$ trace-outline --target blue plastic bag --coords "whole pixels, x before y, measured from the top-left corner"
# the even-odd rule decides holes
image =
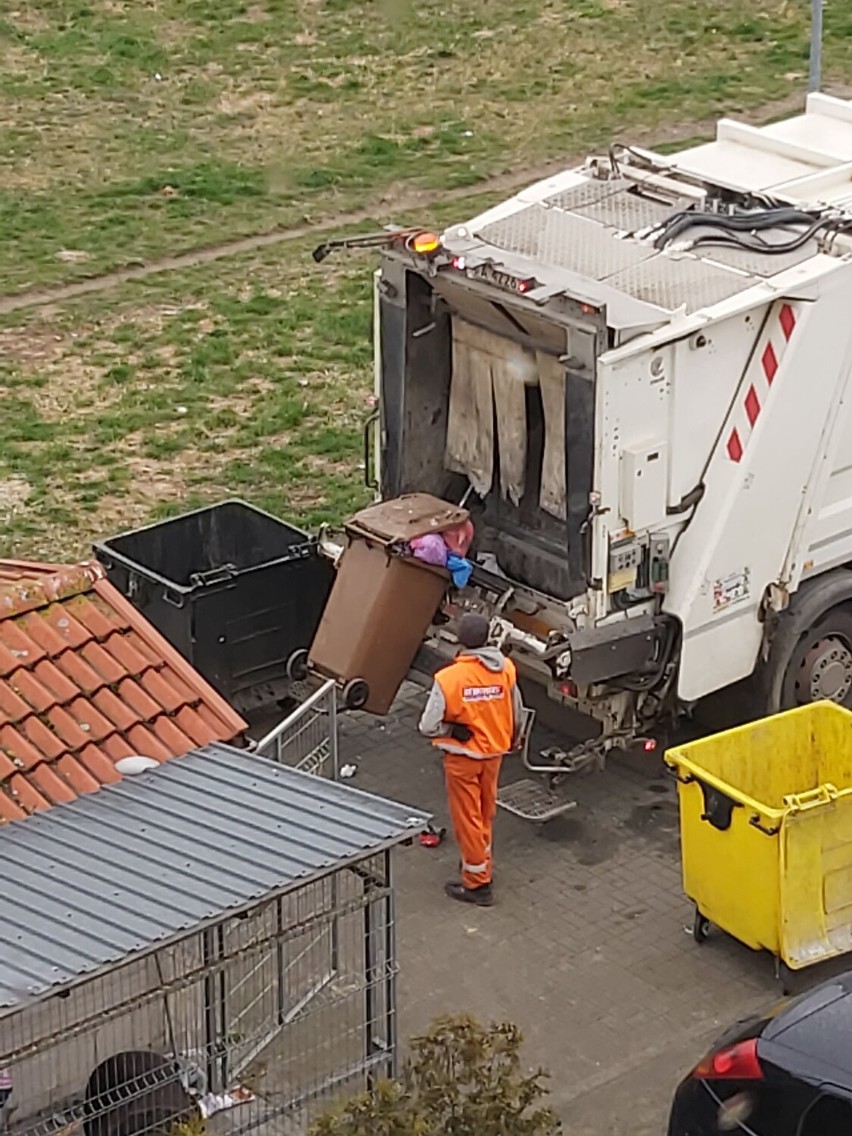
[[[469,560],[451,553],[447,556],[446,566],[452,577],[455,588],[464,588],[468,583],[472,574],[473,566]]]

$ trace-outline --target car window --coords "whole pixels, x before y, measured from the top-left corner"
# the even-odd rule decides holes
[[[822,1094],[806,1109],[801,1118],[797,1136],[852,1136],[852,1104],[849,1100],[829,1094]]]
[[[771,1036],[772,1042],[805,1056],[824,1068],[838,1067],[852,1072],[852,1007],[848,998],[841,998],[821,1007],[818,1011],[801,1018]]]

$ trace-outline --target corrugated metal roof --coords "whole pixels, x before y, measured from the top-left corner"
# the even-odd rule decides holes
[[[4,865],[0,904],[0,1007],[11,1007],[166,941],[206,921],[247,906],[270,894],[285,892],[342,864],[396,844],[422,829],[430,817],[418,810],[222,745],[214,744],[81,798],[0,828],[0,862]]]

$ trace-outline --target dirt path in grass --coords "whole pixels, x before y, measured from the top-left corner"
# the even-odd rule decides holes
[[[449,190],[392,190],[382,194],[373,207],[329,216],[311,224],[261,233],[190,250],[175,256],[165,257],[62,285],[32,289],[0,297],[0,316],[29,308],[49,306],[160,274],[192,268],[275,245],[303,240],[313,236],[319,241],[323,235],[371,220],[402,214],[455,200],[461,201],[489,194],[510,193],[579,163],[583,159],[569,157],[545,165],[524,167],[485,180],[475,185]],[[681,124],[666,129],[630,131],[631,140],[638,145],[647,144],[651,138],[656,145],[682,141],[712,132],[716,119]],[[739,116],[743,121],[759,123],[803,108],[803,99],[800,91]],[[852,87],[834,88],[829,92],[845,99],[852,96]]]
[[[381,219],[442,203],[502,192],[510,193],[576,164],[578,160],[570,157],[554,163],[515,170],[478,183],[450,190],[408,190],[384,193],[373,207],[330,215],[313,223],[255,234],[188,250],[182,253],[119,269],[64,285],[30,289],[0,297],[0,316],[26,308],[47,306],[150,277],[156,274],[192,268],[275,245],[307,239],[313,235],[319,244],[324,235],[372,220],[382,223]]]

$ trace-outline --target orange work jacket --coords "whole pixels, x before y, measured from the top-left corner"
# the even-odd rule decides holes
[[[446,703],[445,721],[466,726],[472,731],[472,736],[458,746],[471,756],[485,758],[504,755],[512,749],[514,730],[513,689],[517,681],[515,663],[506,657],[503,672],[494,672],[476,657],[461,654],[453,663],[435,673],[435,681],[439,684]],[[444,739],[434,739],[438,744]]]

